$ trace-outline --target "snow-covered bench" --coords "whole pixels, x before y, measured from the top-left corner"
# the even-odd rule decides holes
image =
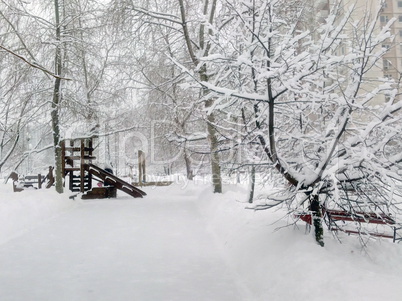
[[[328,229],[332,231],[341,231],[349,234],[368,235],[379,237],[389,238],[393,239],[393,242],[402,241],[402,237],[398,234],[398,230],[402,230],[402,227],[396,223],[395,219],[388,215],[384,213],[364,212],[350,212],[342,210],[330,209],[326,209],[324,208],[322,212],[324,217],[326,220],[328,225]],[[342,227],[338,225],[338,222],[352,222],[372,224],[383,225],[390,226],[394,233],[384,233],[372,231],[369,232],[365,231],[354,230]],[[313,215],[312,217],[312,212],[305,212],[294,215],[299,218],[308,224],[312,226]]]
[[[54,184],[53,167],[49,166],[49,172],[46,176],[44,175],[39,174],[35,175],[28,175],[20,178],[16,172],[12,172],[9,177],[9,178],[13,180],[13,188],[14,192],[18,192],[23,190],[27,188],[31,188],[40,189],[47,179],[46,188],[49,188]]]
[[[41,189],[44,182],[46,178],[44,175],[39,174],[37,175],[28,175],[23,178],[22,183],[23,187],[26,188],[34,188]]]

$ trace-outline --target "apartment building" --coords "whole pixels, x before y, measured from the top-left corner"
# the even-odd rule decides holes
[[[394,36],[394,40],[391,42],[384,45],[388,50],[384,57],[383,62],[383,68],[384,76],[388,78],[392,78],[399,83],[401,75],[402,69],[402,0],[385,0],[383,8],[380,17],[380,21],[383,26],[392,19],[395,18],[395,20],[392,26],[392,33]]]
[[[325,22],[325,19],[335,4],[340,4],[345,10],[354,5],[353,17],[353,21],[357,21],[365,19],[370,14],[370,19],[376,17],[378,11],[381,7],[378,23],[377,32],[391,20],[395,20],[391,26],[391,34],[395,37],[381,46],[388,50],[381,61],[365,76],[375,85],[379,78],[388,78],[394,80],[399,88],[401,82],[402,66],[402,0],[384,0],[381,4],[381,0],[314,0],[315,21]],[[382,96],[377,96],[375,103],[380,103],[386,101],[386,98]]]

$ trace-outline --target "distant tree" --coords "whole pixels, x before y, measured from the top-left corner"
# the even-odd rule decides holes
[[[68,1],[56,0],[51,3],[39,2],[34,4],[20,1],[0,2],[0,21],[4,24],[1,28],[7,30],[0,48],[6,55],[20,61],[20,65],[25,66],[19,77],[19,87],[11,97],[18,99],[26,99],[18,96],[23,94],[21,87],[30,86],[31,96],[28,106],[15,105],[23,108],[32,121],[33,116],[40,117],[45,124],[45,114],[50,114],[52,122],[53,143],[55,147],[56,166],[61,164],[58,144],[63,137],[63,130],[78,121],[83,125],[82,118],[88,123],[88,129],[97,122],[99,118],[107,119],[99,113],[105,107],[110,110],[110,106],[120,102],[114,100],[116,95],[115,91],[122,86],[114,85],[105,77],[120,79],[114,76],[117,71],[110,68],[111,52],[114,46],[114,35],[109,35],[106,29],[106,24],[101,23],[104,19],[97,1],[87,0]],[[61,168],[56,168],[56,190],[61,191]],[[3,71],[16,72],[9,63]],[[27,119],[21,119],[20,124],[24,128]],[[4,85],[5,91],[12,81],[8,80]],[[3,148],[9,150],[10,140],[5,140],[9,144]],[[20,133],[14,129],[12,133]],[[54,56],[54,61],[48,58]],[[47,30],[53,27],[53,31]],[[4,72],[4,76],[9,76]]]
[[[45,86],[49,83],[51,78],[57,77],[50,69],[39,63],[40,57],[38,49],[40,48],[38,41],[35,39],[38,29],[34,21],[30,23],[30,15],[22,13],[23,9],[16,2],[12,1],[6,3],[2,1],[0,4],[0,57],[0,83],[0,114],[1,118],[0,127],[0,169],[8,165],[9,169],[14,161],[14,157],[24,151],[23,146],[25,137],[28,135],[27,130],[27,126],[38,122],[44,115],[46,104],[43,100],[46,90]],[[33,148],[29,151],[36,151]]]
[[[205,1],[201,4],[196,1],[185,3],[184,1],[178,0],[169,2],[163,1],[152,3],[146,1],[133,3],[126,1],[113,1],[112,5],[115,10],[121,11],[126,23],[132,20],[136,24],[135,28],[136,37],[140,37],[144,30],[150,27],[163,28],[168,28],[172,29],[170,34],[169,45],[172,51],[166,50],[164,54],[171,58],[172,63],[178,63],[177,66],[180,70],[180,64],[184,64],[193,70],[195,75],[202,81],[212,81],[214,77],[212,69],[209,70],[207,65],[203,63],[203,58],[208,57],[211,50],[210,37],[214,32],[211,28],[216,17],[217,0]],[[209,96],[208,89],[202,88],[197,97],[203,101],[204,110],[209,112],[204,115],[206,123],[206,130],[209,143],[209,148],[212,176],[213,191],[218,193],[222,192],[222,186],[221,171],[219,151],[219,135],[215,128],[216,120],[215,111],[209,109],[214,104],[214,98]],[[182,51],[176,52],[177,49],[181,49],[184,44],[186,52],[184,56]],[[187,21],[190,16],[199,16],[191,22]],[[164,37],[160,34],[158,42],[163,41]]]

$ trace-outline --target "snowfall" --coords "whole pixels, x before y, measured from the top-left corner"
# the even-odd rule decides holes
[[[291,221],[283,210],[261,211],[246,209],[247,187],[239,184],[226,184],[224,194],[213,194],[209,183],[177,181],[165,187],[145,187],[147,197],[135,199],[119,191],[116,199],[89,200],[69,199],[71,193],[57,194],[53,189],[30,190],[14,193],[11,184],[0,184],[0,301],[203,301],[280,301],[317,300],[368,301],[373,300],[402,301],[402,243],[393,243],[391,239],[368,240],[364,249],[356,236],[343,236],[340,243],[331,233],[325,232],[325,247],[318,246],[302,221],[287,227]]]

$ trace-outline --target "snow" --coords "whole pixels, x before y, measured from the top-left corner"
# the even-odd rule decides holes
[[[0,292],[2,301],[85,300],[134,300],[223,301],[228,300],[255,301],[340,300],[345,301],[400,300],[402,275],[402,244],[393,244],[391,240],[368,241],[367,248],[363,249],[355,236],[341,237],[342,243],[334,239],[330,233],[326,233],[324,248],[317,246],[303,223],[288,227],[283,210],[269,211],[246,210],[247,189],[241,185],[226,185],[224,195],[212,194],[208,184],[197,182],[184,185],[179,183],[164,187],[143,187],[148,196],[137,200],[119,191],[117,199],[95,200],[70,200],[67,193],[59,195],[50,190],[30,190],[13,194],[11,185],[0,185]]]
[[[60,195],[53,190],[45,190],[27,189],[21,192],[14,193],[11,184],[7,185],[0,184],[0,246],[13,238],[31,230],[37,226],[63,213],[64,211],[69,210],[77,206],[77,203],[70,201],[66,195]]]
[[[116,180],[108,176],[106,176],[105,181],[108,180],[115,182],[116,182]]]
[[[126,185],[121,186],[124,188],[122,189],[126,189],[132,191],[133,191],[133,188]]]

